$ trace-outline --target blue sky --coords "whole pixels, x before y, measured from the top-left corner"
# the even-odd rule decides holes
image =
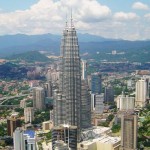
[[[32,5],[38,2],[38,0],[0,0],[0,8],[4,11],[10,12],[11,11],[19,10],[23,10],[27,9]]]
[[[0,8],[5,11],[11,11],[20,10],[24,10],[30,8],[30,6],[31,6],[39,1],[40,0],[0,0]],[[114,12],[119,11],[124,11],[126,12],[131,11],[132,5],[132,4],[137,1],[135,0],[123,0],[125,1],[121,0],[96,0],[100,3],[106,5],[111,8]],[[148,0],[138,0],[141,2],[146,4],[150,6],[150,1]],[[58,0],[54,0],[56,1]]]
[[[0,0],[0,35],[21,33],[24,34],[42,34],[46,33],[61,34],[62,30],[64,26],[66,15],[70,13],[70,9],[72,6],[75,27],[77,28],[78,32],[94,34],[110,38],[120,38],[132,40],[139,40],[150,39],[150,0]]]

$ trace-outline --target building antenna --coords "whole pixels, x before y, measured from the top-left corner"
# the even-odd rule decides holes
[[[66,12],[66,27],[68,27],[68,17]]]
[[[72,7],[71,10],[71,27],[75,26],[73,24],[73,22],[72,11]]]

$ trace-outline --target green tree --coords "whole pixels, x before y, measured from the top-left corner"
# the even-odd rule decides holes
[[[116,133],[120,131],[121,127],[119,124],[114,124],[111,129],[113,133]]]

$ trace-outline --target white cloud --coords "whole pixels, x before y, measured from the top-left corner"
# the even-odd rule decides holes
[[[148,5],[145,4],[140,2],[135,2],[132,6],[133,9],[144,10],[148,10],[149,9]]]
[[[132,20],[130,21],[136,20],[140,17],[136,15],[138,14],[136,14],[131,12],[129,13],[122,12],[118,12],[114,14],[114,19],[120,21],[127,21]]]
[[[102,5],[95,0],[80,0],[80,4],[78,0],[70,0],[72,1],[64,0],[55,1],[53,0],[39,0],[39,2],[30,7],[30,9],[22,11],[17,11],[9,13],[0,13],[0,28],[4,30],[0,30],[0,34],[6,34],[8,33],[13,34],[16,32],[30,34],[38,34],[50,32],[56,32],[56,31],[60,33],[61,29],[63,28],[66,17],[66,13],[70,14],[71,10],[70,11],[71,7],[73,11],[73,17],[75,21],[79,21],[84,23],[79,23],[82,27],[86,26],[84,22],[88,22],[92,21],[93,22],[97,22],[109,17],[111,13],[111,10],[106,6]]]
[[[146,14],[145,13],[144,18],[149,21],[150,21],[150,13]]]
[[[85,33],[89,33],[98,35],[110,38],[115,38],[132,39],[130,40],[137,39],[141,39],[145,37],[150,39],[150,35],[146,33],[148,26],[137,14],[131,12],[127,13],[123,12],[117,12],[113,14],[110,8],[106,6],[99,3],[98,0],[79,0],[64,0],[39,0],[36,4],[32,5],[29,9],[25,10],[19,10],[12,12],[5,13],[7,12],[0,11],[0,35],[5,34],[15,34],[19,33],[28,34],[42,34],[46,33],[61,34],[63,29],[65,25],[66,18],[66,14],[70,14],[72,7],[73,13],[73,18],[75,26],[79,32]],[[140,26],[136,26],[137,22],[139,22]],[[148,19],[148,14],[144,16]],[[140,27],[142,23],[144,27]],[[138,33],[143,33],[141,34]]]

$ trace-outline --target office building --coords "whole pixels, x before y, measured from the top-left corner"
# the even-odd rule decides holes
[[[140,108],[144,107],[146,103],[147,93],[147,84],[145,79],[140,79],[142,80],[138,80],[136,83],[136,87],[135,100],[135,105],[136,107],[140,107]]]
[[[45,97],[52,97],[53,95],[53,86],[51,81],[47,81],[49,82],[45,83],[44,87],[45,89]]]
[[[82,60],[81,62],[82,74],[82,80],[85,80],[86,78],[86,72],[87,64],[86,60]]]
[[[13,133],[17,127],[21,127],[21,121],[15,117],[11,116],[12,117],[7,118],[7,132],[8,136],[13,136]]]
[[[114,103],[114,91],[112,87],[111,86],[107,86],[106,88],[105,86],[104,98],[104,102],[107,103]]]
[[[135,106],[135,98],[133,97],[125,96],[123,92],[122,95],[120,95],[117,99],[117,108],[121,111],[123,111],[134,110]]]
[[[79,139],[81,127],[81,71],[80,60],[79,51],[78,40],[75,28],[71,20],[71,26],[66,25],[66,27],[63,32],[63,35],[61,43],[61,48],[60,65],[59,69],[60,67],[59,89],[54,92],[54,126],[58,126],[60,124],[66,123],[73,126],[77,126],[78,130],[78,139]]]
[[[58,139],[64,141],[65,144],[73,150],[77,150],[77,127],[75,126],[71,126],[67,124],[62,124],[64,125],[55,126],[52,130],[52,149],[54,150],[55,146],[56,147]]]
[[[55,69],[49,69],[47,72],[46,77],[47,81],[51,81],[53,83],[57,82],[57,81],[59,78],[59,72]]]
[[[96,105],[95,99],[95,95],[97,94],[91,94],[91,111],[94,111],[95,109],[95,103]]]
[[[92,94],[101,94],[102,85],[101,84],[101,74],[97,72],[95,74],[94,72],[91,76],[91,90]]]
[[[20,108],[25,108],[26,106],[26,99],[24,99],[20,101]]]
[[[144,81],[145,79],[146,85],[146,91],[147,89],[146,94],[146,98],[149,99],[149,93],[150,95],[149,90],[149,84],[150,76],[143,76]]]
[[[95,112],[97,113],[102,114],[104,110],[104,94],[99,94],[101,95],[96,94],[95,97],[95,103],[96,101],[95,108]]]
[[[133,114],[126,112],[128,113],[123,114],[121,117],[121,144],[122,150],[137,150],[137,124],[138,126],[137,121],[137,115],[132,113]]]
[[[24,119],[25,123],[31,123],[34,119],[34,108],[32,107],[28,107],[24,108]]]
[[[36,109],[43,110],[45,107],[45,93],[44,88],[40,87],[36,87],[34,88],[33,89],[33,107]]]
[[[13,134],[14,144],[14,150],[36,150],[36,141],[35,132],[32,130],[27,130],[25,131],[20,128],[17,128]]]
[[[81,106],[82,110],[81,108],[81,113],[82,127],[83,129],[91,127],[91,98],[88,85],[87,80],[82,80],[81,83]]]

